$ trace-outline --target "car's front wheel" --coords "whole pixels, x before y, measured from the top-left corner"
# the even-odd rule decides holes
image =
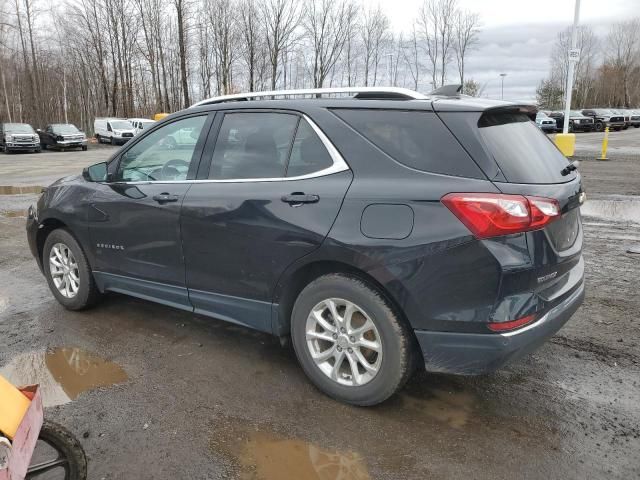
[[[96,285],[87,259],[82,249],[74,237],[66,229],[56,229],[49,234],[45,241],[42,257],[43,269],[49,286],[57,301],[69,310],[80,310],[91,306],[96,303],[101,295]]]
[[[384,401],[404,385],[412,370],[411,332],[379,292],[358,278],[341,274],[329,274],[314,280],[298,296],[293,309],[291,321],[292,340],[296,354],[305,373],[317,387],[328,395],[340,401],[363,406],[374,405]]]

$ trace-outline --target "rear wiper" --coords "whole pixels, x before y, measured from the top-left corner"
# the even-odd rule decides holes
[[[570,174],[573,171],[577,170],[579,163],[578,161],[573,161],[563,169],[560,172],[562,176],[566,176]]]

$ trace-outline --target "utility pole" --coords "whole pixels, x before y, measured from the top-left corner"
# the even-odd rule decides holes
[[[507,75],[507,73],[500,73],[501,81],[501,98],[503,101],[504,97],[504,79]]]
[[[576,0],[575,3],[574,20],[572,34],[571,50],[568,52],[569,58],[567,81],[565,93],[565,106],[563,130],[563,134],[567,134],[568,132],[572,93],[575,66],[579,59],[580,55],[580,51],[577,47],[577,41],[579,17],[580,5],[580,0]]]

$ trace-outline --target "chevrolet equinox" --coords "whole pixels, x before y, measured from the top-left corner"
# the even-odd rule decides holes
[[[29,212],[27,228],[30,247],[57,301],[73,311],[92,306],[105,291],[118,292],[220,319],[290,339],[303,370],[318,388],[335,399],[358,405],[374,405],[394,394],[418,365],[432,372],[470,375],[487,373],[533,350],[563,326],[584,298],[580,204],[585,200],[579,173],[536,126],[534,107],[463,96],[446,87],[427,96],[406,89],[373,87],[241,94],[205,100],[148,128],[105,162],[86,168],[81,175],[63,178],[47,188]]]

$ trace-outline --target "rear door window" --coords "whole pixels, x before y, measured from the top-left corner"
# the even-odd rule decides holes
[[[225,114],[217,139],[213,155],[213,159],[209,175],[210,179],[244,179],[281,178],[285,176],[286,167],[294,136],[299,119],[298,115],[290,114],[263,112],[238,112]]]
[[[568,164],[567,159],[525,113],[515,112],[485,112],[478,121],[478,130],[485,146],[499,166],[508,182],[515,183],[545,184],[566,182],[575,178],[575,173],[564,176],[560,173]]]
[[[359,109],[333,109],[334,113],[368,140],[393,159],[410,168],[427,172],[473,178],[485,178],[484,174],[434,112],[414,111]]]

